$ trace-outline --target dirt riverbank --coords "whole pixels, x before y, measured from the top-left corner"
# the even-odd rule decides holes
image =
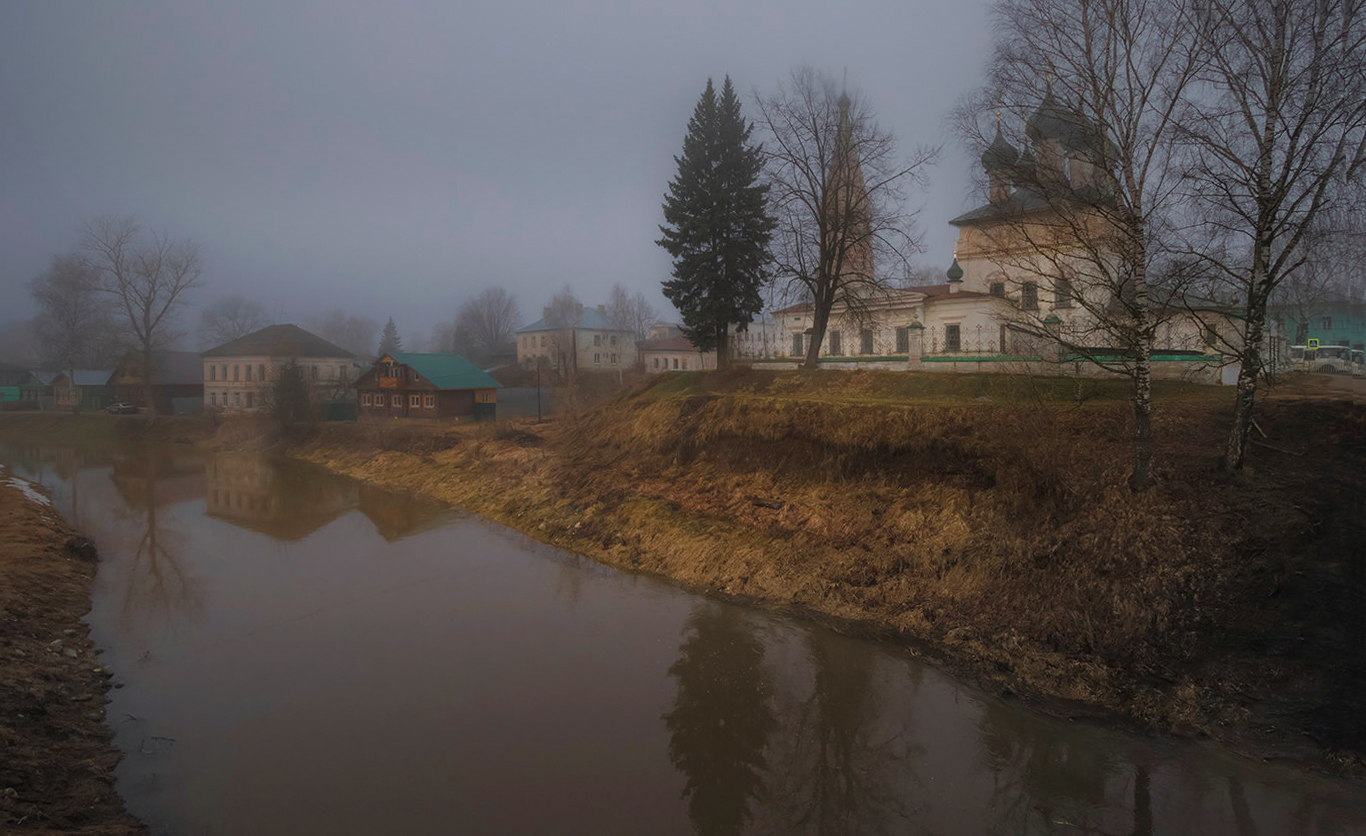
[[[147,832],[126,810],[114,787],[113,770],[121,758],[103,714],[112,673],[100,665],[82,618],[90,608],[90,588],[97,558],[92,544],[71,530],[36,489],[24,486],[0,466],[0,661],[0,829],[4,832],[129,835]]]
[[[1227,391],[1206,387],[1161,386],[1156,415],[1160,487],[1138,497],[1126,491],[1128,407],[1111,387],[1086,383],[867,373],[671,375],[602,407],[549,425],[509,424],[490,427],[390,423],[329,426],[291,449],[291,454],[365,481],[433,496],[610,565],[664,575],[690,586],[834,620],[850,629],[907,640],[991,690],[1019,694],[1061,714],[1112,713],[1154,730],[1213,737],[1245,752],[1327,764],[1337,771],[1358,772],[1366,749],[1364,523],[1366,415],[1352,400],[1284,390],[1264,403],[1248,473],[1234,481],[1218,477],[1216,464],[1227,417]],[[221,434],[228,446],[260,434],[236,429]]]

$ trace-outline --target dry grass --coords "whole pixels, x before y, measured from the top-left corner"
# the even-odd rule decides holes
[[[631,390],[610,404],[551,425],[431,429],[405,441],[365,439],[363,428],[331,431],[299,454],[361,478],[428,493],[613,565],[663,574],[690,585],[772,603],[925,642],[990,686],[1105,706],[1158,726],[1224,735],[1285,708],[1259,684],[1267,669],[1268,648],[1284,637],[1325,630],[1325,613],[1346,611],[1346,605],[1309,605],[1309,596],[1339,589],[1356,564],[1321,560],[1325,536],[1357,537],[1341,530],[1342,513],[1326,506],[1307,515],[1295,496],[1330,475],[1362,494],[1362,411],[1341,401],[1271,400],[1258,419],[1279,449],[1306,449],[1304,457],[1258,448],[1246,477],[1227,483],[1214,474],[1229,395],[1225,390],[1169,384],[1158,387],[1159,487],[1137,498],[1127,490],[1129,411],[1119,393],[1100,383],[1078,403],[1074,381],[866,373],[670,375]],[[1274,662],[1305,699],[1328,700],[1340,649],[1327,640],[1315,647],[1291,641]],[[1314,716],[1278,720],[1312,728]],[[1365,736],[1337,742],[1360,749]]]

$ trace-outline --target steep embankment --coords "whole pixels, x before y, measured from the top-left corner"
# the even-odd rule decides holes
[[[1363,412],[1349,402],[1273,397],[1260,412],[1261,437],[1247,475],[1229,482],[1215,476],[1226,411],[1220,390],[1172,385],[1161,390],[1157,416],[1160,487],[1137,497],[1124,487],[1129,455],[1127,407],[1107,386],[1000,378],[924,379],[916,376],[861,373],[845,375],[675,376],[554,426],[470,430],[364,426],[330,428],[294,451],[299,456],[362,479],[432,495],[612,565],[658,573],[698,587],[786,606],[920,642],[989,687],[1113,710],[1156,728],[1218,736],[1238,745],[1305,753],[1305,734],[1350,767],[1366,740],[1359,720],[1364,636],[1362,537]]]
[[[127,813],[113,785],[113,771],[120,758],[103,715],[110,673],[99,664],[83,618],[90,605],[90,586],[95,573],[93,545],[74,534],[36,491],[11,480],[4,468],[0,471],[0,671],[0,832],[129,834],[146,832],[144,827]]]

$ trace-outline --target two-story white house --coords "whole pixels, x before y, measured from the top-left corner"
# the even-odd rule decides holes
[[[349,400],[351,386],[359,374],[354,354],[292,324],[280,324],[269,326],[204,352],[204,402],[206,410],[257,411],[270,407],[269,391],[278,379],[281,368],[292,362],[299,366],[315,397],[321,400]]]

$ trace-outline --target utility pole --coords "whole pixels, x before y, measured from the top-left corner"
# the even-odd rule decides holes
[[[537,404],[537,424],[542,422],[541,378],[541,357],[538,355],[536,359],[536,382]]]

